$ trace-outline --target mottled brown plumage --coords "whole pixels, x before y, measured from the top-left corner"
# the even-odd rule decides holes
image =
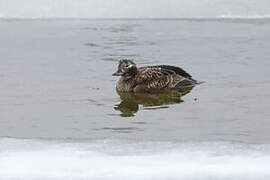
[[[120,60],[117,72],[112,75],[117,76],[121,76],[118,82],[116,87],[117,91],[122,92],[148,93],[162,92],[170,90],[179,90],[186,87],[190,87],[196,85],[197,81],[193,79],[191,75],[182,69],[183,68],[167,65],[146,66],[137,68],[136,64],[131,60],[127,59],[122,59],[124,60]]]

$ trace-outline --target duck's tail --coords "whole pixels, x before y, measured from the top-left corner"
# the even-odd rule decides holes
[[[205,83],[205,81],[200,81],[192,79],[195,83],[197,85]]]
[[[179,82],[176,86],[177,90],[178,89],[189,87],[195,87],[193,86],[198,85],[204,83],[204,81],[198,81],[192,78],[185,78],[185,79]]]

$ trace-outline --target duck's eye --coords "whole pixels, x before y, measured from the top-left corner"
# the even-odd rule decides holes
[[[130,66],[128,64],[124,66],[127,68]]]

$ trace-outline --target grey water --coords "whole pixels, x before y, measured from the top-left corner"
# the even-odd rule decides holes
[[[188,179],[196,179],[200,162],[210,166],[216,163],[222,169],[201,169],[199,178],[219,177],[228,178],[223,172],[227,171],[235,175],[230,179],[242,177],[253,167],[258,172],[248,177],[262,179],[270,176],[266,167],[269,156],[270,130],[270,103],[270,52],[270,19],[252,19],[234,20],[230,19],[200,20],[191,19],[173,20],[81,20],[0,20],[0,143],[2,147],[0,151],[1,170],[16,166],[16,162],[44,162],[53,166],[55,171],[51,172],[50,166],[43,165],[32,174],[26,170],[13,169],[20,177],[48,179],[89,178],[126,178],[125,174],[112,174],[119,169],[113,163],[105,165],[109,171],[91,174],[86,168],[92,163],[90,159],[95,156],[94,163],[107,161],[108,157],[99,155],[105,148],[109,157],[124,164],[128,162],[134,178],[145,177],[152,179],[177,179],[181,177]],[[117,70],[118,60],[122,58],[131,58],[140,66],[162,64],[180,66],[193,75],[194,79],[206,82],[195,87],[182,96],[176,95],[127,95],[119,96],[114,89],[118,78],[110,75]],[[159,165],[160,174],[152,176],[155,172],[135,168],[129,160],[123,158],[124,154],[134,160],[138,166],[153,167],[160,162],[170,164],[170,170]],[[16,177],[12,171],[5,171],[0,177],[7,179]],[[66,161],[81,161],[81,166],[66,167]],[[234,164],[238,162],[239,169],[233,166],[228,167],[222,163],[224,159]],[[184,174],[176,170],[178,166],[187,166]],[[46,160],[46,152],[56,159],[56,162]],[[66,176],[66,172],[59,170],[65,166],[73,176]],[[243,170],[239,167],[249,164],[250,160],[256,163]],[[153,152],[153,156],[139,156],[142,152],[146,153]],[[240,148],[236,153],[240,161],[230,158]],[[255,168],[260,163],[266,164],[265,168]],[[83,155],[70,153],[74,148]],[[220,160],[217,152],[225,152]],[[180,160],[182,164],[174,163],[173,158]],[[96,153],[85,156],[90,150]],[[28,163],[28,167],[35,168],[32,164]],[[30,147],[40,147],[36,151]],[[140,161],[142,157],[146,157],[145,161]],[[174,151],[166,154],[168,149]],[[12,155],[15,148],[18,152]],[[185,159],[186,155],[192,159]],[[257,153],[262,154],[259,158]]]

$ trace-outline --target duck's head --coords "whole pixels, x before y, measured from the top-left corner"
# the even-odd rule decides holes
[[[121,76],[125,78],[126,79],[128,79],[135,75],[137,72],[137,67],[136,65],[132,60],[128,59],[123,59],[119,61],[118,70],[113,74],[111,75],[116,76]]]

